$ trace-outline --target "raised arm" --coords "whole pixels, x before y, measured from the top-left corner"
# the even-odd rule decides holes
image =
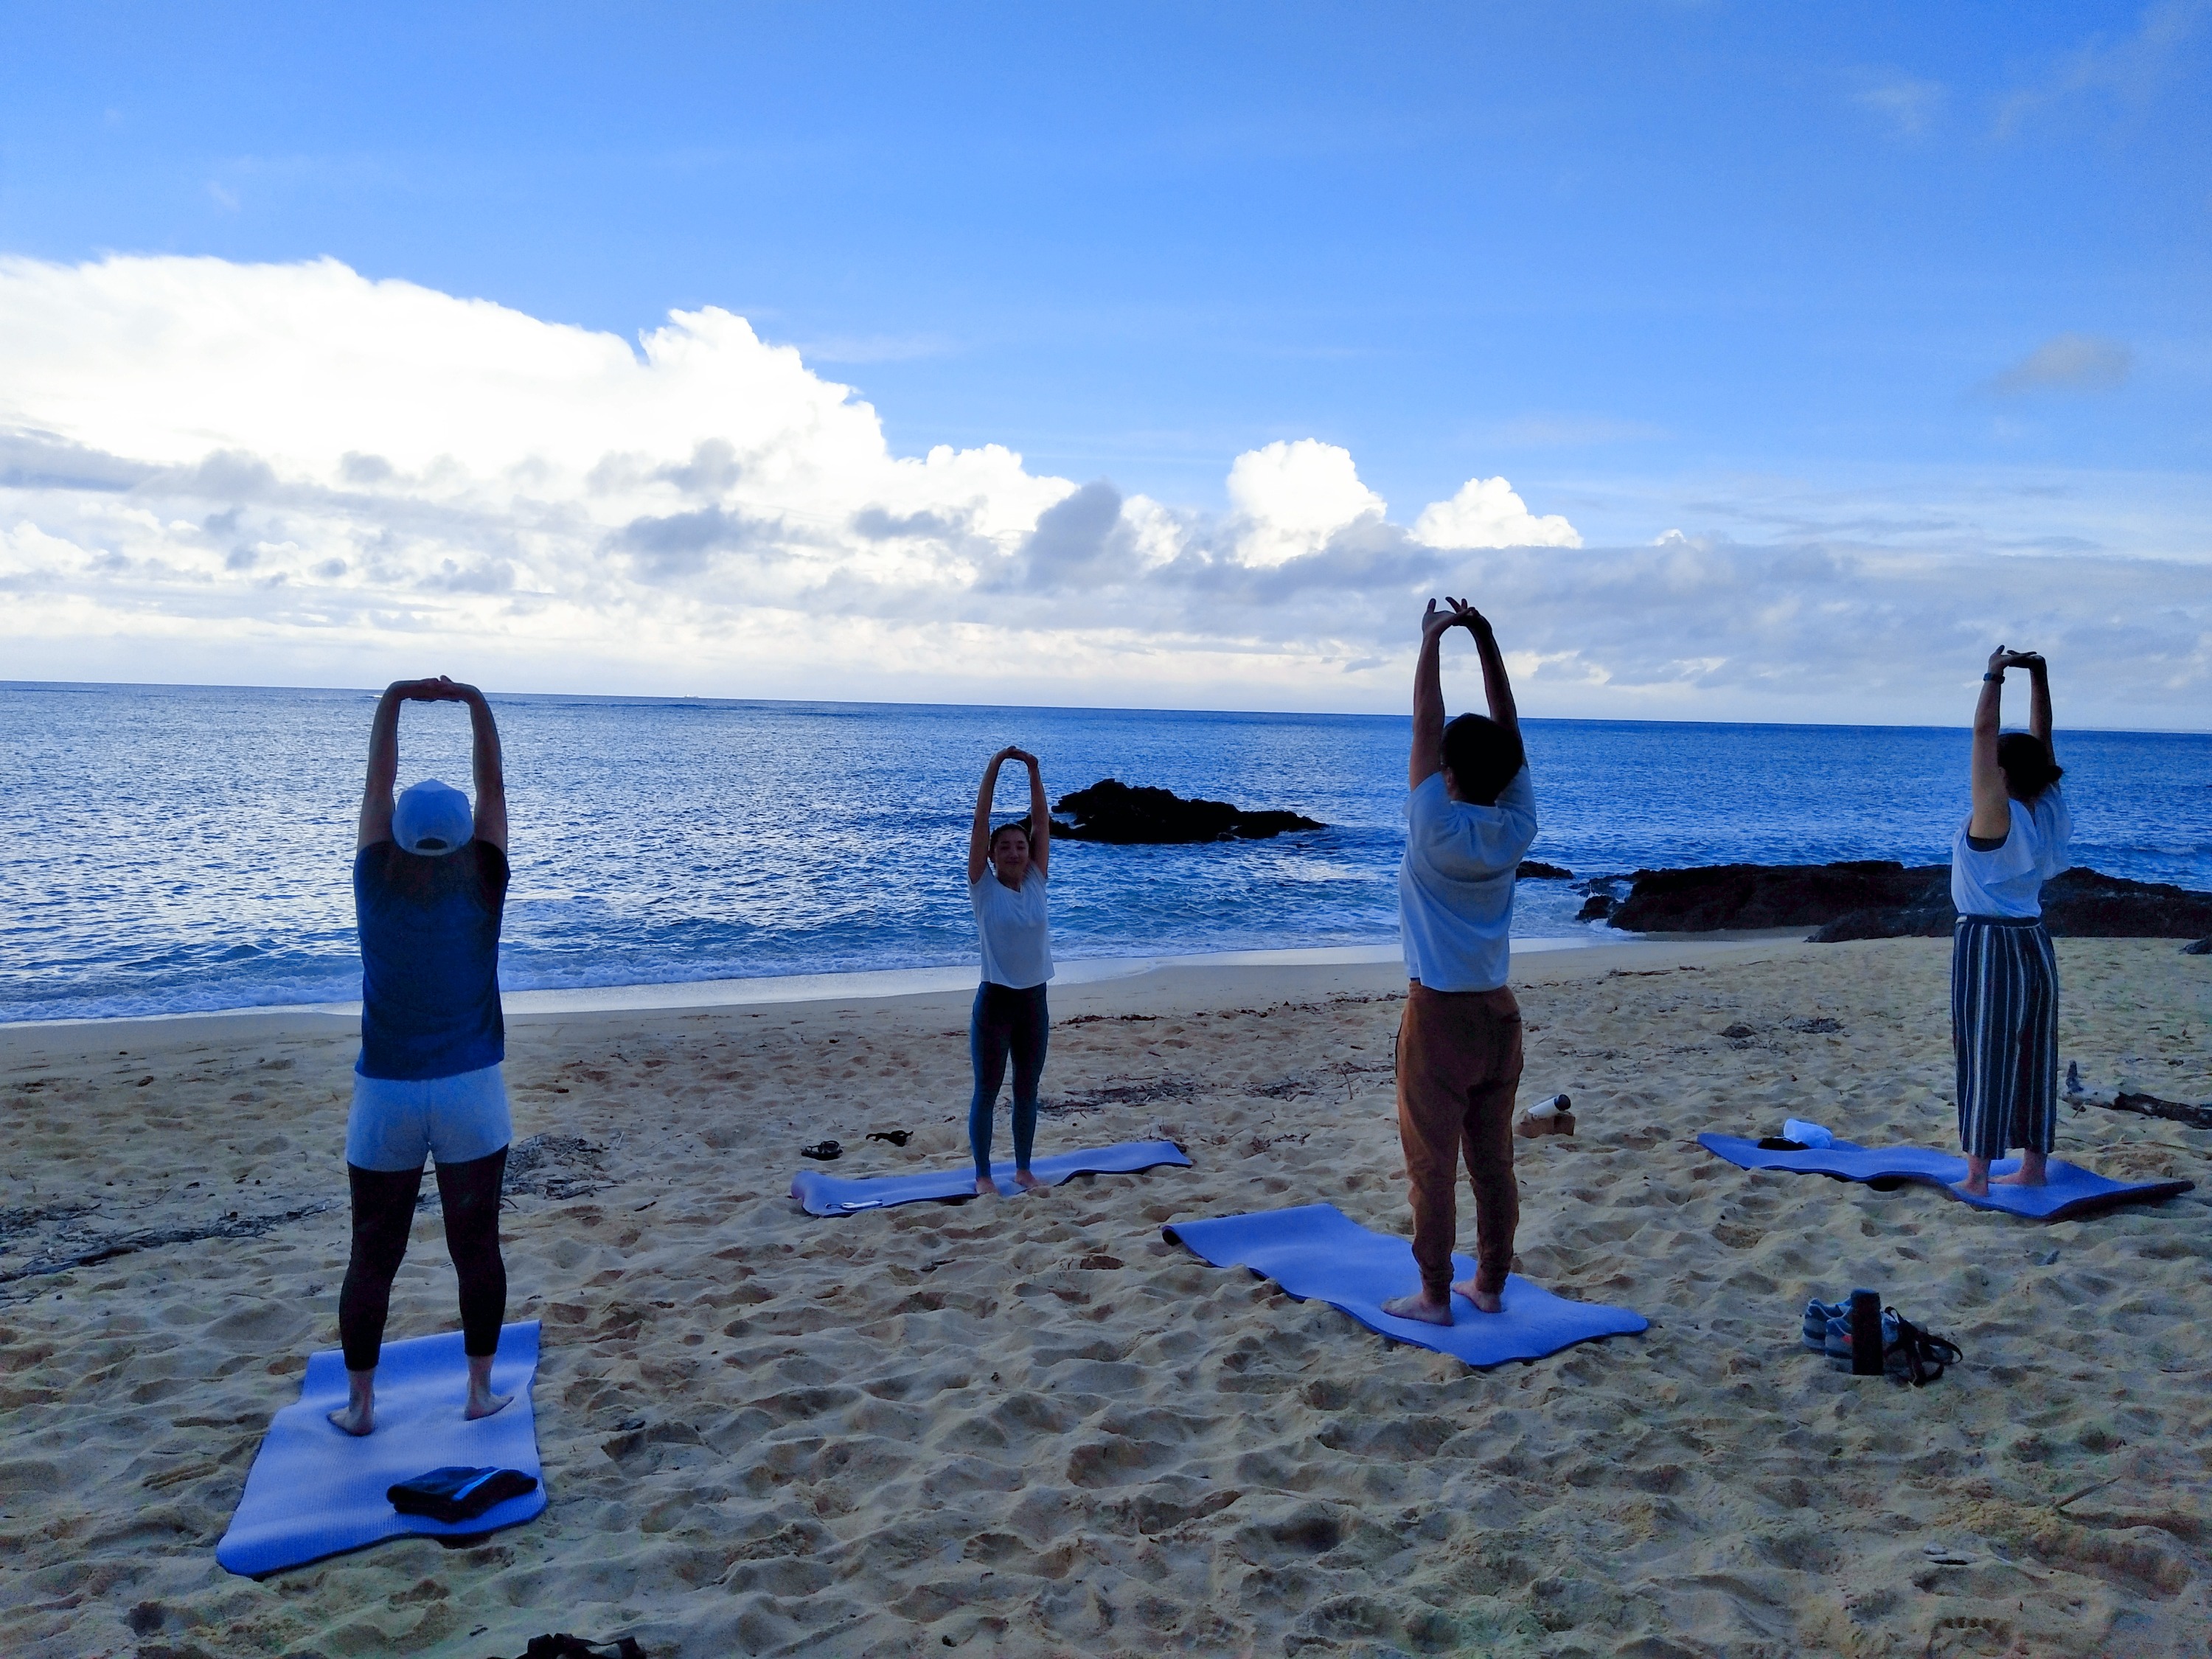
[[[454,685],[453,691],[470,710],[472,732],[472,768],[475,789],[474,830],[476,837],[506,852],[508,840],[508,818],[501,745],[494,716],[483,695],[474,685]]]
[[[2052,720],[2046,661],[2039,653],[2023,653],[2021,664],[2031,674],[2031,695],[2029,729],[2042,742],[2055,761],[2055,749],[2052,743]]]
[[[1983,840],[2001,840],[2009,834],[2011,822],[2009,804],[1997,755],[2003,676],[2007,668],[2022,661],[2021,655],[2000,646],[1989,658],[1973,718],[1970,775],[1972,805],[1968,836]]]
[[[399,709],[418,682],[395,682],[380,696],[374,714],[364,792],[358,817],[356,850],[390,838],[398,764],[398,731]]]
[[[1015,753],[1011,747],[996,751],[987,763],[980,786],[973,817],[968,862],[968,878],[970,887],[981,879],[989,865],[990,810],[997,773],[1002,763]]]
[[[1490,717],[1503,728],[1518,736],[1517,709],[1504,660],[1489,620],[1459,601],[1451,601],[1468,612],[1467,623],[1476,641],[1484,676],[1486,696]]]
[[[1030,807],[1030,860],[1041,876],[1048,879],[1050,811],[1037,757],[1020,749],[1010,749],[1007,757],[1024,763],[1029,775]]]
[[[1440,650],[1442,637],[1461,621],[1455,611],[1439,611],[1432,598],[1423,617],[1421,642],[1417,660],[1413,701],[1413,727],[1408,772],[1409,788],[1415,790],[1442,769],[1442,743],[1445,720],[1445,708],[1441,687]]]

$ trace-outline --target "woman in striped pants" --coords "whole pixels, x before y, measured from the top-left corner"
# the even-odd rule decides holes
[[[2057,987],[2054,950],[2041,918],[2040,887],[2067,868],[2070,823],[2051,747],[2051,718],[2046,663],[2039,654],[2001,647],[1990,657],[1974,717],[1971,769],[1972,812],[1954,839],[1951,895],[1956,909],[1952,1004],[1960,1139],[1969,1168],[1961,1192],[1987,1195],[1991,1163],[2015,1146],[2023,1150],[2020,1167],[1999,1183],[2043,1185],[2056,1132]],[[2004,673],[2014,667],[2031,676],[2029,732],[1999,734]]]

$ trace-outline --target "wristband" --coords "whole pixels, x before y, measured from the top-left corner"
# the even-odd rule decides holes
[[[2002,672],[1985,672],[1982,678],[1984,682],[2001,682],[2003,678]]]

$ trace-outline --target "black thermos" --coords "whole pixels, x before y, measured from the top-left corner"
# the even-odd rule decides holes
[[[1850,1374],[1878,1376],[1885,1374],[1880,1295],[1872,1290],[1854,1289],[1850,1298],[1850,1314],[1852,1343]]]

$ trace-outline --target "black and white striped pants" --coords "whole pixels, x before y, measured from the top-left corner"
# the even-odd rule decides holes
[[[2055,1145],[2057,1069],[2057,985],[2055,955],[2048,932],[2039,919],[1960,915],[1954,925],[1952,1006],[1960,1145],[1966,1154],[1996,1160],[2014,1146],[2048,1153]]]

